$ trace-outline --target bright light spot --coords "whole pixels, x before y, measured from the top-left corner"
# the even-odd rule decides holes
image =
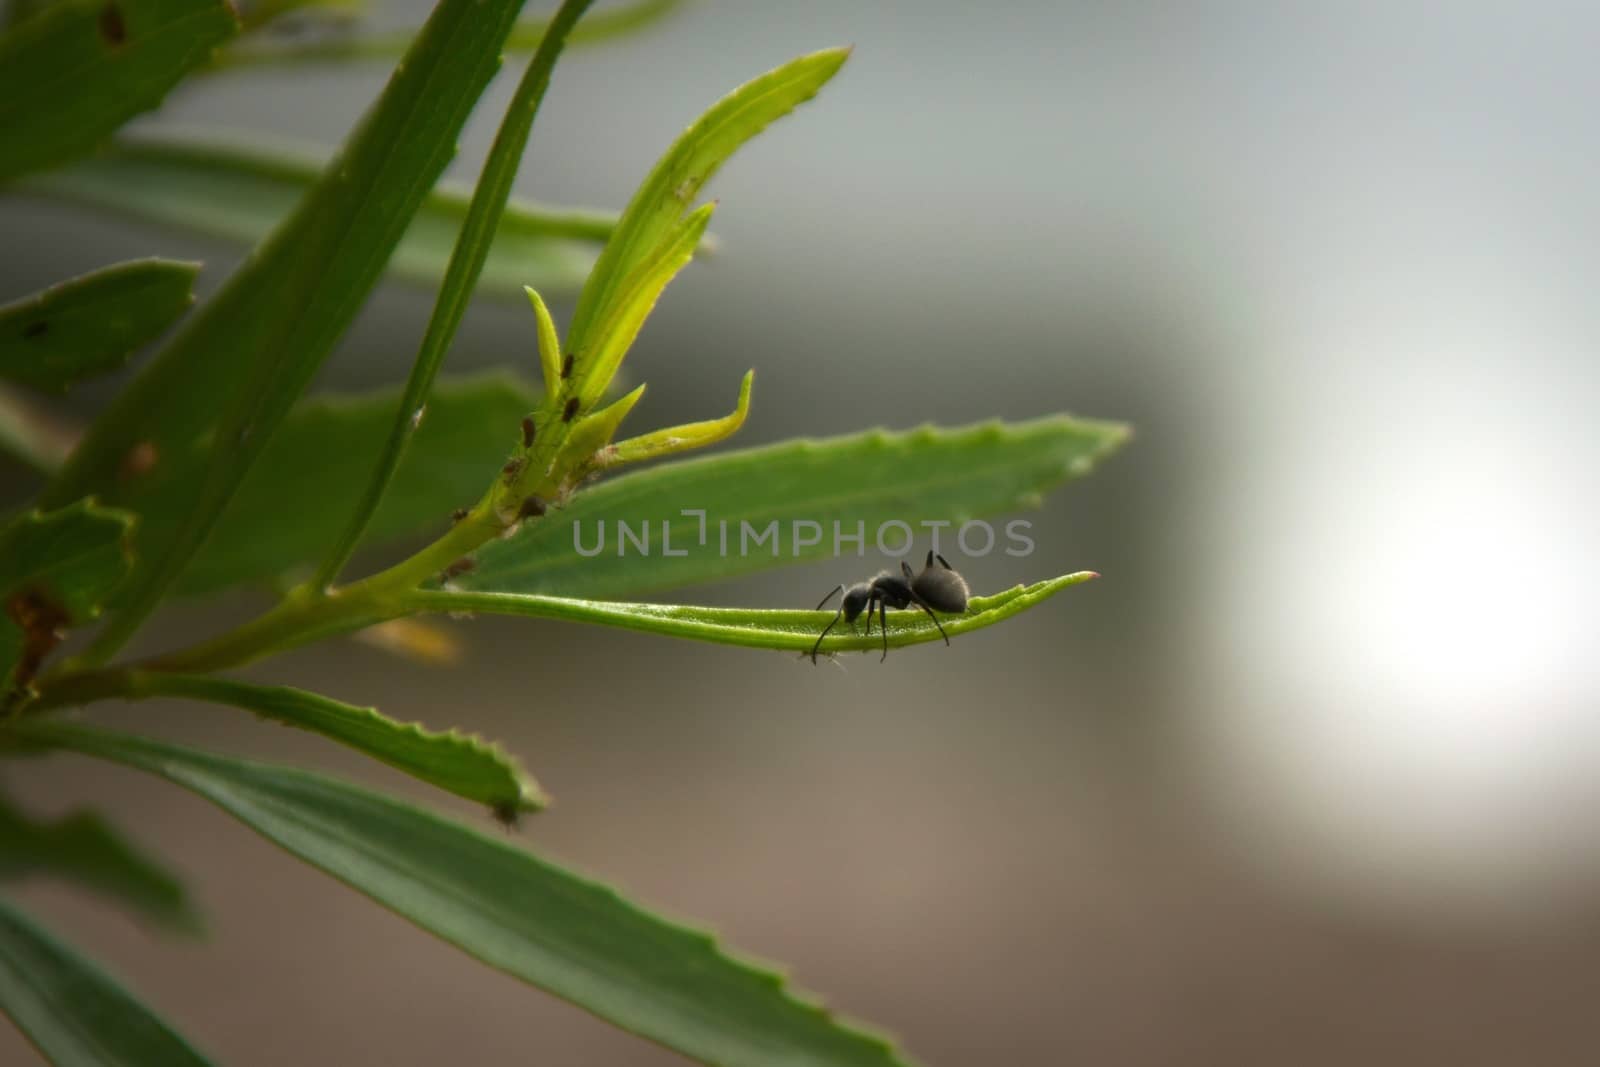
[[[1249,830],[1265,861],[1297,877],[1387,900],[1515,908],[1569,888],[1597,854],[1596,780],[1600,780],[1600,692],[1595,666],[1596,510],[1588,487],[1596,458],[1583,426],[1564,426],[1549,413],[1569,407],[1560,396],[1527,397],[1528,388],[1560,392],[1559,378],[1518,359],[1463,358],[1458,346],[1418,354],[1414,348],[1318,383],[1316,409],[1293,411],[1279,450],[1242,480],[1253,487],[1235,518],[1249,527],[1220,589],[1224,669],[1212,719],[1196,727],[1195,741],[1212,750],[1231,825]],[[1406,368],[1402,379],[1373,368]]]

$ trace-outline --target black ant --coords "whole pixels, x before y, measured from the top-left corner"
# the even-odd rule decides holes
[[[886,616],[887,608],[905,609],[914,604],[926,612],[948,645],[950,640],[934,611],[957,614],[967,611],[970,592],[966,582],[943,557],[929,550],[923,571],[915,574],[907,562],[901,562],[901,577],[883,571],[868,582],[835,586],[816,607],[818,611],[837,594],[843,593],[840,606],[833,619],[819,636],[810,654],[815,665],[822,641],[842,616],[851,628],[864,611],[867,617],[867,632],[870,637],[873,610],[878,612],[883,642],[883,654],[880,661],[886,660],[888,650]],[[940,568],[934,568],[936,558]]]

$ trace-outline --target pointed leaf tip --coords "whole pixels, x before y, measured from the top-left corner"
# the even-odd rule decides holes
[[[736,410],[727,416],[657,431],[621,442],[612,449],[606,460],[609,466],[643,460],[708,446],[724,440],[742,428],[748,414],[754,371],[750,370],[742,379]]]
[[[538,293],[530,286],[523,286],[537,318],[537,340],[546,396],[554,396],[560,390],[562,365],[559,335],[546,305]]]
[[[716,102],[695,121],[663,155],[630,202],[589,277],[573,315],[567,340],[575,350],[586,351],[605,343],[630,301],[630,286],[640,267],[656,256],[665,242],[670,244],[687,208],[730,156],[769,125],[813,97],[848,58],[849,49],[833,48],[801,56],[754,78]]]

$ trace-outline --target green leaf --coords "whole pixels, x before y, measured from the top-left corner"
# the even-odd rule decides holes
[[[606,465],[611,466],[646,461],[692,449],[703,448],[726,439],[741,429],[748,415],[754,372],[749,370],[742,378],[736,408],[732,413],[723,417],[684,424],[650,432],[616,443],[606,457]]]
[[[660,160],[634,196],[583,289],[567,337],[567,349],[577,355],[580,380],[585,380],[588,372],[582,361],[612,330],[612,320],[627,301],[630,281],[642,264],[658,255],[662,245],[670,243],[702,187],[740,146],[771,123],[815,95],[848,58],[849,49],[830,49],[795,59],[743,85],[718,102],[688,128]]]
[[[490,965],[554,993],[630,1031],[706,1063],[735,1067],[826,1065],[833,1067],[881,1067],[902,1062],[883,1040],[843,1025],[820,1008],[787,995],[781,977],[724,956],[707,934],[674,925],[620,898],[617,894],[505,843],[417,809],[324,777],[36,719],[16,727],[26,738],[152,772],[207,798],[281,846]]]
[[[0,619],[0,697],[9,698],[14,689],[28,685],[43,661],[64,636],[63,630],[90,621],[132,567],[128,544],[135,518],[125,512],[103,508],[87,500],[53,512],[32,511],[18,516],[0,531],[0,593],[5,609]]]
[[[261,686],[210,676],[135,672],[125,695],[129,698],[175,697],[231,706],[251,711],[275,722],[320,734],[399,770],[463,798],[485,804],[509,822],[520,812],[542,809],[548,801],[534,780],[500,749],[478,737],[454,731],[432,732],[417,723],[404,724],[380,714],[375,708],[350,705],[313,693],[285,686]]]
[[[363,31],[344,32],[315,39],[273,42],[255,41],[226,50],[219,55],[213,69],[224,70],[242,66],[344,62],[379,59],[393,59],[402,54],[417,32],[414,28],[391,31]],[[602,43],[645,29],[681,5],[684,0],[638,0],[634,3],[611,7],[584,20],[570,36],[572,45]],[[552,20],[544,17],[518,21],[506,43],[506,52],[528,52],[536,48]]]
[[[91,962],[55,938],[0,897],[0,1007],[44,1056],[59,1065],[106,1065],[185,1067],[209,1062],[173,1030]]]
[[[201,924],[178,878],[139,850],[97,813],[79,810],[48,824],[31,819],[0,793],[0,880],[39,876],[65,880],[104,895],[137,911],[140,915],[166,927],[187,932],[197,932]]]
[[[847,538],[861,526],[865,539],[857,554],[873,550],[879,524],[903,521],[920,536],[923,521],[963,521],[1037,505],[1042,493],[1086,473],[1128,437],[1125,425],[1056,416],[1018,423],[993,422],[953,429],[923,428],[901,433],[878,431],[821,440],[799,440],[685,461],[620,476],[580,491],[565,509],[524,525],[515,536],[483,547],[475,570],[456,579],[463,589],[573,594],[595,597],[621,596],[731,577],[835,554],[834,523]],[[637,536],[648,528],[651,554],[618,553],[618,522]],[[796,523],[815,523],[821,531],[814,545],[794,536]],[[576,551],[576,537],[591,554],[603,524],[608,539],[604,551],[586,556]],[[885,541],[898,547],[906,533],[888,528]],[[754,543],[774,523],[777,536]],[[752,547],[741,549],[747,525]],[[842,541],[841,551],[858,546]]]
[[[656,247],[634,267],[630,275],[619,289],[602,326],[595,331],[588,346],[569,344],[575,363],[573,392],[583,407],[588,407],[604,393],[666,286],[688,264],[699,247],[714,210],[714,204],[706,204],[692,212],[683,222],[675,225]]]
[[[105,596],[122,578],[128,570],[127,538],[134,526],[134,516],[85,501],[51,512],[32,511],[17,517],[0,530],[0,591],[10,592],[24,587],[44,589],[61,609],[68,623],[76,626],[93,618]]]
[[[143,135],[116,141],[104,151],[62,170],[30,177],[19,184],[20,191],[86,206],[109,214],[177,227],[202,235],[255,244],[287,217],[324,169],[327,154],[269,140],[266,147],[230,143],[229,139],[174,139]],[[559,209],[513,200],[502,217],[481,277],[481,292],[512,299],[526,283],[558,290],[577,290],[617,220],[614,213]],[[447,183],[429,192],[387,265],[393,277],[433,287],[441,279],[467,207],[469,191]]]
[[[127,603],[99,635],[89,654],[100,659],[117,649],[153,610],[209,535],[246,473],[365,301],[389,256],[452,154],[465,120],[498,66],[499,53],[521,0],[441,0],[376,105],[290,217],[251,255],[218,293],[189,318],[184,329],[104,413],[44,497],[56,504],[93,492],[138,511],[142,479],[116,477],[130,452],[148,446],[156,465],[209,433],[218,444],[194,492],[192,509],[175,536],[160,544],[141,540],[148,561],[135,576]]]
[[[575,599],[528,594],[417,590],[403,600],[409,610],[456,613],[473,612],[553,619],[611,626],[674,637],[753,648],[809,653],[835,611],[726,608]],[[939,626],[919,610],[908,610],[888,615],[887,640],[879,633],[832,631],[820,647],[823,653],[877,650],[937,641],[993,625],[1039,604],[1064,589],[1098,577],[1094,572],[1084,571],[971,599],[966,615],[939,615]]]
[[[176,590],[187,595],[211,592],[242,582],[277,580],[296,567],[313,563],[338,533],[344,515],[336,502],[353,500],[367,481],[401,394],[398,387],[360,395],[312,397],[295,408],[249,473],[212,535],[180,579]],[[538,394],[510,374],[495,372],[442,381],[434,391],[420,427],[366,535],[367,546],[446,529],[457,506],[470,505],[481,493],[485,481],[504,460],[508,442],[515,438],[521,417],[537,403]],[[143,521],[158,544],[172,537],[209,458],[208,444],[200,440],[153,471],[140,505],[146,508]]]
[[[159,335],[193,303],[193,284],[200,264],[152,258],[116,264],[75,278],[0,308],[0,377],[42,389],[62,391],[76,382],[120,368],[135,349]]]
[[[383,451],[357,501],[350,518],[311,581],[317,589],[332,587],[356,547],[389,485],[417,426],[414,414],[422,410],[477,283],[505,208],[534,122],[566,39],[592,0],[564,0],[509,102],[467,211]]]
[[[156,107],[185,74],[206,62],[217,47],[238,32],[238,18],[227,0],[60,0],[0,36],[0,143],[6,146],[0,157],[0,181],[88,152],[133,116]]]
[[[50,934],[0,896],[0,1008],[49,1061],[72,1067],[82,1064],[178,1067],[209,1062],[160,1019],[96,966]]]

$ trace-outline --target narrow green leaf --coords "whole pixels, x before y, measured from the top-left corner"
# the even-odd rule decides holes
[[[618,465],[645,461],[693,449],[707,447],[730,437],[742,427],[748,415],[754,372],[749,370],[742,379],[735,411],[723,417],[675,426],[651,432],[616,443],[606,458],[607,465]]]
[[[40,876],[67,881],[107,896],[162,926],[187,932],[197,932],[201,924],[182,885],[174,874],[143,853],[97,813],[79,810],[53,822],[39,822],[26,815],[0,793],[0,880]]]
[[[577,1004],[602,1018],[700,1061],[730,1067],[882,1067],[903,1062],[884,1041],[842,1024],[818,1006],[790,997],[779,976],[723,956],[710,936],[667,922],[597,885],[503,842],[423,811],[321,776],[43,720],[17,725],[24,738],[149,771],[205,797],[289,851],[484,962]]]
[[[0,157],[0,181],[88,152],[133,116],[156,107],[185,74],[206,62],[217,47],[238,32],[238,18],[227,0],[60,0],[0,35],[0,143],[6,146]]]
[[[327,154],[290,144],[242,145],[223,137],[174,139],[143,135],[119,139],[99,154],[81,160],[66,169],[32,176],[17,185],[22,192],[90,207],[108,214],[176,227],[205,236],[255,244],[286,218],[323,170]],[[578,289],[617,220],[614,213],[561,209],[512,200],[501,219],[480,280],[482,292],[504,299],[515,297],[526,283],[557,291]],[[387,265],[394,278],[436,286],[444,271],[468,204],[469,191],[448,182],[429,192]]]
[[[537,340],[542,376],[546,394],[553,396],[560,390],[563,359],[559,336],[552,317],[544,301],[532,286],[524,286],[524,290],[535,313],[537,325]]]
[[[228,49],[219,55],[213,69],[224,70],[245,66],[342,62],[397,58],[415,36],[417,30],[371,31],[359,29],[307,40],[293,40],[276,42],[256,41]],[[681,5],[684,0],[638,0],[634,3],[611,7],[584,20],[571,35],[571,45],[603,43],[645,29]],[[507,41],[506,52],[534,51],[552,20],[542,17],[518,21]]]
[[[4,610],[0,617],[0,705],[32,680],[42,662],[64,636],[63,631],[91,620],[132,566],[128,545],[135,518],[125,512],[104,508],[86,500],[50,513],[34,511],[18,516],[0,530],[0,594]]]
[[[209,432],[217,442],[184,525],[165,543],[142,542],[149,562],[136,573],[127,603],[98,636],[90,656],[101,659],[119,647],[150,614],[206,539],[250,467],[370,293],[385,263],[451,155],[466,118],[498,66],[499,52],[522,0],[441,0],[376,105],[296,209],[98,420],[44,498],[57,504],[93,492],[137,510],[141,480],[116,476],[133,449],[149,447],[155,465]]]
[[[701,242],[716,205],[706,204],[692,212],[683,222],[673,227],[650,253],[641,259],[621,286],[604,322],[584,345],[568,344],[575,360],[573,392],[585,408],[604,393],[666,286],[690,261]]]
[[[472,612],[555,619],[611,626],[674,637],[745,647],[809,653],[835,611],[727,608],[575,599],[528,594],[419,590],[407,596],[404,604],[413,611]],[[831,632],[821,646],[822,653],[877,650],[940,640],[993,625],[1041,603],[1066,588],[1099,577],[1093,572],[1084,571],[971,599],[966,615],[940,615],[938,626],[925,614],[913,609],[889,615],[887,642],[880,633]]]
[[[743,85],[718,102],[685,131],[661,159],[634,196],[583,289],[568,334],[568,350],[577,353],[581,371],[583,357],[608,332],[611,320],[624,300],[627,283],[641,264],[653,256],[683,220],[702,187],[743,143],[811,97],[835,74],[848,56],[849,49],[832,49],[800,57]]]
[[[927,522],[943,522],[946,544],[964,521],[1035,506],[1044,492],[1088,472],[1128,437],[1126,426],[1057,416],[1017,423],[994,422],[953,429],[924,428],[898,433],[879,431],[820,440],[799,440],[679,462],[621,476],[580,491],[565,509],[524,525],[514,537],[487,545],[477,554],[477,568],[456,581],[468,590],[622,596],[726,578],[836,554],[835,523],[843,539],[862,533],[862,542],[839,540],[838,552],[874,553],[880,525],[904,522],[909,530],[885,526],[885,544],[898,547],[911,532],[921,537]],[[619,549],[618,523],[649,539],[650,553]],[[996,550],[1010,546],[1001,530]],[[603,531],[607,539],[601,551],[594,551]]]
[[[466,799],[485,804],[509,822],[520,812],[537,810],[549,803],[536,782],[503,751],[481,738],[456,731],[438,732],[425,729],[420,723],[404,724],[380,714],[376,708],[351,705],[314,693],[285,686],[261,686],[210,676],[138,672],[132,676],[129,698],[174,697],[232,706],[253,712],[267,719],[322,735],[417,778]]]
[[[152,258],[113,265],[72,279],[0,308],[0,378],[52,391],[62,391],[76,382],[120,368],[132,352],[164,331],[193,303],[193,284],[200,264]]]
[[[105,1065],[185,1067],[209,1062],[172,1029],[90,961],[54,937],[0,897],[0,1007],[43,1055],[58,1065]]]
[[[388,486],[416,429],[434,380],[467,307],[505,209],[535,118],[568,35],[592,0],[564,0],[511,99],[484,166],[461,229],[383,451],[359,497],[349,520],[311,582],[318,589],[332,586],[353,553]]]
[[[180,579],[175,591],[185,594],[207,593],[246,581],[276,581],[294,568],[311,565],[338,533],[343,515],[332,503],[356,499],[378,458],[382,435],[399,402],[400,389],[392,388],[361,395],[312,397],[296,406],[252,469],[208,541]],[[536,406],[539,394],[509,374],[494,372],[440,382],[428,403],[426,416],[368,530],[365,543],[371,546],[446,529],[455,508],[472,503],[481,493],[485,481],[503,461],[508,443],[516,437],[521,417]],[[141,500],[143,524],[158,544],[173,536],[209,457],[209,443],[201,439],[152,472]]]

